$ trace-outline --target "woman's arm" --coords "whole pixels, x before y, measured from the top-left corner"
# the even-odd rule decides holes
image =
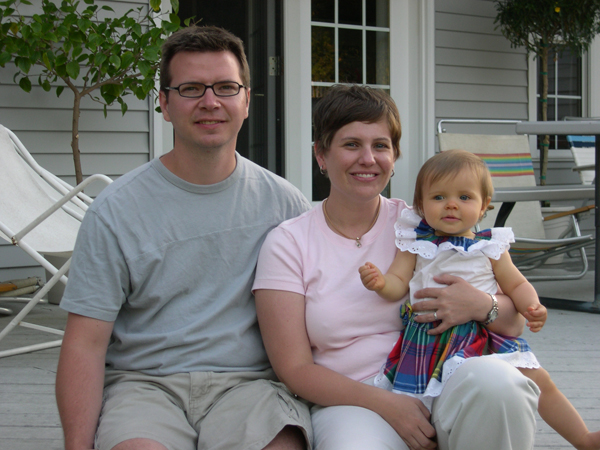
[[[305,299],[303,295],[285,291],[269,290],[257,290],[255,293],[257,313],[262,337],[271,363],[279,379],[286,384],[292,392],[309,401],[323,406],[342,405],[351,405],[367,408],[381,415],[398,433],[411,448],[435,448],[436,444],[431,439],[436,433],[429,421],[429,413],[420,400],[408,396],[395,394],[382,389],[358,382],[331,370],[314,363],[305,321]]]
[[[431,330],[430,334],[440,334],[453,326],[465,323],[474,320],[480,322],[485,322],[492,307],[492,300],[490,295],[476,288],[461,278],[446,274],[433,278],[436,282],[448,286],[441,288],[425,288],[414,293],[415,298],[432,298],[412,305],[415,311],[437,310],[437,319],[441,321],[440,325]],[[521,336],[526,320],[519,314],[510,298],[502,294],[498,294],[498,316],[496,320],[487,326],[488,329],[497,333],[512,336]],[[435,318],[433,313],[416,316],[415,321],[422,322],[434,322]]]

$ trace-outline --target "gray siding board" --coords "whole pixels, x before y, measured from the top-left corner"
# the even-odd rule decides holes
[[[495,9],[493,3],[489,1],[475,0],[436,0],[436,11],[462,15],[467,16],[479,16],[486,17],[495,16]]]
[[[523,99],[527,97],[527,88],[516,86],[512,87],[488,85],[479,85],[459,84],[437,83],[437,96],[438,100],[484,101],[503,103],[522,103]]]
[[[438,67],[436,71],[436,83],[470,84],[506,86],[527,86],[527,73],[523,71],[508,70],[492,69],[469,67],[444,66],[443,68]],[[436,91],[439,86],[436,84]]]
[[[7,83],[2,83],[0,86],[0,98],[2,98],[2,106],[8,108],[18,108],[26,104],[34,102],[36,109],[65,109],[71,111],[73,106],[74,97],[72,91],[65,89],[59,98],[53,90],[48,93],[43,90],[40,86],[34,85],[31,92],[27,93],[19,89],[15,89],[14,85]],[[131,95],[124,97],[128,107],[128,113],[132,111],[148,111],[148,101],[144,100],[139,100],[135,97]],[[104,107],[86,95],[81,101],[81,111],[96,110]],[[116,102],[106,107],[108,111],[121,111],[120,105]],[[91,94],[99,95],[98,91]]]
[[[72,111],[59,109],[48,111],[31,107],[29,108],[13,108],[9,110],[0,109],[0,123],[15,132],[28,130],[39,131],[62,131],[71,132]],[[123,117],[120,111],[108,111],[106,119],[102,110],[89,110],[82,111],[79,122],[79,132],[87,131],[124,132],[149,132],[149,111],[130,111]],[[86,144],[80,138],[80,145]]]
[[[439,30],[454,31],[459,31],[482,34],[494,34],[495,26],[493,17],[480,16],[471,16],[464,14],[460,14],[460,20],[456,21],[456,14],[452,13],[446,13],[438,11],[435,15],[436,28]]]
[[[499,52],[508,52],[515,51],[515,49],[511,49],[509,41],[501,35],[493,35],[469,33],[458,31],[453,31],[437,30],[435,42],[437,47],[454,48],[458,48],[474,50],[483,50]],[[521,50],[520,52],[524,54],[525,52]]]
[[[118,176],[121,172],[125,173],[143,164],[148,161],[147,156],[142,154],[120,154],[116,153],[107,155],[87,154],[81,154],[82,165],[85,169],[85,177],[95,173],[101,173],[114,177]],[[72,156],[67,154],[62,155],[38,155],[37,160],[40,165],[59,176],[66,176],[74,171]],[[113,173],[115,167],[119,167],[117,173]]]
[[[81,150],[85,153],[92,152],[90,153],[106,154],[108,158],[112,154],[122,151],[135,154],[145,154],[147,157],[148,147],[148,134],[145,132],[139,132],[135,133],[125,132],[118,133],[112,132],[102,132],[89,131],[80,133],[80,144]],[[71,145],[71,135],[70,131],[66,132],[58,131],[54,132],[42,131],[23,131],[18,133],[18,137],[24,145],[30,152],[34,152],[39,155],[48,154],[72,154]]]
[[[438,120],[443,118],[447,119],[454,118],[456,119],[477,118],[481,119],[526,120],[527,116],[527,104],[501,103],[480,102],[466,101],[452,101],[436,100],[436,113]]]
[[[504,72],[510,70],[523,71],[527,71],[527,59],[523,54],[513,53],[498,53],[490,51],[479,51],[451,48],[445,48],[437,47],[435,52],[436,64],[443,66],[455,66],[473,68],[483,68],[500,70]],[[526,86],[527,77],[523,77]]]

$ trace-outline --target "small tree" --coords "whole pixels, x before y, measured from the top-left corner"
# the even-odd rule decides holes
[[[149,5],[128,11],[120,17],[110,6],[97,6],[94,0],[84,0],[85,6],[76,0],[41,0],[41,12],[28,17],[18,12],[20,5],[32,5],[28,0],[0,0],[0,68],[13,61],[17,69],[14,79],[24,91],[30,92],[32,88],[31,78],[37,77],[38,84],[46,91],[54,89],[59,97],[66,87],[74,94],[72,121],[72,147],[77,184],[82,181],[79,140],[80,101],[86,96],[104,105],[104,115],[107,116],[107,106],[118,101],[123,115],[127,110],[127,105],[123,98],[131,93],[140,100],[145,99],[155,88],[155,81],[160,59],[160,47],[166,36],[180,28],[178,14],[178,0],[169,0],[174,13],[160,17],[156,13],[160,10],[162,0],[150,0]],[[30,74],[33,65],[41,67],[41,73],[37,75]]]
[[[525,47],[528,53],[532,52],[540,58],[542,81],[541,108],[543,121],[547,121],[548,69],[548,60],[549,54],[559,54],[567,48],[575,55],[580,55],[587,50],[595,35],[600,32],[600,0],[495,0],[497,15],[494,23],[498,23],[502,33],[511,43],[511,47]],[[541,142],[541,152],[540,184],[544,185],[546,181],[549,141],[549,136],[544,136]]]

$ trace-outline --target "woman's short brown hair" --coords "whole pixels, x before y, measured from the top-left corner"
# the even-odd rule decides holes
[[[313,117],[314,131],[314,139],[317,154],[326,153],[336,132],[347,124],[354,122],[362,122],[373,123],[385,118],[389,124],[395,160],[400,156],[400,148],[401,128],[399,112],[393,99],[383,91],[365,86],[357,85],[333,85],[322,99],[317,103]]]
[[[162,56],[160,68],[160,89],[166,93],[165,88],[170,86],[172,79],[172,75],[169,70],[170,62],[177,53],[184,52],[219,52],[230,51],[236,58],[240,66],[240,76],[242,83],[245,87],[250,87],[250,72],[242,40],[225,29],[213,26],[197,26],[194,25],[181,29],[174,33],[166,39],[162,46]],[[234,80],[222,80],[225,81],[236,81]]]
[[[416,213],[423,218],[423,193],[426,187],[437,181],[447,178],[452,178],[457,175],[462,170],[466,168],[470,169],[480,182],[481,194],[484,201],[493,195],[493,188],[490,171],[484,161],[476,155],[467,151],[459,149],[445,151],[435,155],[424,163],[417,176],[413,203],[413,207]]]

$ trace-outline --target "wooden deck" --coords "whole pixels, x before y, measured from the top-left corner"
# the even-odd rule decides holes
[[[0,450],[58,450],[63,448],[62,433],[54,395],[54,383],[59,349],[51,349],[0,359]],[[596,314],[550,309],[549,319],[543,331],[537,334],[526,331],[525,335],[541,363],[551,374],[555,382],[578,409],[591,430],[600,429],[600,347],[598,343],[600,336],[600,314]],[[15,346],[54,340],[54,336],[37,331],[18,327],[0,343],[0,350]],[[56,305],[38,305],[28,316],[28,321],[58,327],[64,326],[65,314]],[[572,448],[539,418],[535,450]],[[581,283],[563,283],[559,285],[566,290],[580,292]],[[3,328],[9,318],[1,317],[0,324]],[[19,304],[8,304],[18,310]]]

